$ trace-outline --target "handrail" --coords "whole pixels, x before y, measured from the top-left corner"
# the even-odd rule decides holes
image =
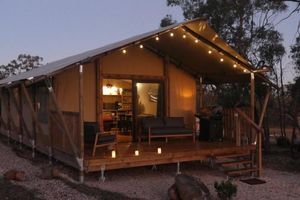
[[[238,108],[234,108],[235,111],[242,117],[247,121],[245,122],[247,122],[251,125],[259,132],[263,131],[262,130],[256,123],[251,120],[251,118],[246,115],[242,110]]]

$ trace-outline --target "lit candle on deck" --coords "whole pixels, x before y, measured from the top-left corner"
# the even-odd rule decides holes
[[[157,153],[159,154],[163,153],[162,152],[161,148],[157,148]]]
[[[135,156],[139,156],[139,151],[137,150],[135,150]]]
[[[116,151],[114,149],[111,153],[112,158],[116,158]]]

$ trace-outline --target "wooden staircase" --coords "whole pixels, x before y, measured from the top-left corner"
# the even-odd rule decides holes
[[[258,173],[258,169],[254,164],[254,158],[253,153],[255,152],[250,151],[249,153],[233,154],[227,154],[215,157],[215,162],[219,167],[221,170],[225,172],[228,176],[232,177],[236,177],[248,175],[253,175],[254,173]]]

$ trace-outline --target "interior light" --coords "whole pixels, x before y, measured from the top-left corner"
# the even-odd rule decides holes
[[[139,46],[142,50],[143,49],[143,45],[142,44]]]
[[[172,38],[174,35],[174,33],[171,32],[170,35]]]
[[[200,41],[197,39],[196,38],[195,43],[198,43]]]
[[[247,71],[247,69],[245,69],[242,71],[246,73]]]
[[[157,41],[159,41],[159,37],[158,36],[154,39]]]
[[[139,151],[137,150],[135,150],[135,156],[139,156]]]
[[[237,66],[237,64],[234,64],[233,67],[236,68]]]
[[[220,62],[223,62],[225,60],[222,58],[221,57]]]
[[[125,50],[124,48],[122,51],[123,54],[126,54],[127,52],[126,48]]]
[[[183,37],[184,40],[186,37],[186,35],[181,36]]]
[[[210,54],[212,54],[212,51],[210,50],[207,52]]]

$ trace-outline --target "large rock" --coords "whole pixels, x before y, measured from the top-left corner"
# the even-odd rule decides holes
[[[175,185],[178,193],[181,200],[209,200],[211,199],[211,195],[208,188],[206,186],[202,181],[191,176],[180,174],[175,177]]]
[[[169,200],[180,200],[180,196],[179,195],[175,184],[173,184],[168,190],[168,194]]]
[[[3,175],[5,179],[10,180],[21,181],[25,181],[26,177],[25,179],[25,172],[23,171],[18,170],[14,169],[10,170],[4,173]]]

